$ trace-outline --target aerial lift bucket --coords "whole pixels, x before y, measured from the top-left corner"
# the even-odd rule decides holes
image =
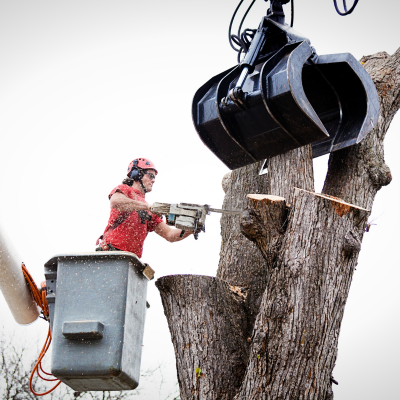
[[[265,16],[242,63],[214,77],[197,90],[193,100],[192,113],[194,125],[201,139],[210,150],[232,170],[294,149],[312,143],[315,157],[359,143],[376,124],[379,111],[379,100],[373,81],[358,61],[349,53],[318,56],[309,41],[284,24]]]
[[[142,346],[146,308],[147,281],[153,277],[148,271],[150,267],[142,263],[134,254],[127,252],[108,252],[60,255],[54,257],[45,264],[45,273],[52,339],[53,341],[51,371],[54,376],[78,392],[95,391],[134,390],[139,383]]]

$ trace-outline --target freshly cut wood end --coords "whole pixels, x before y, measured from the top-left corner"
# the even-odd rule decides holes
[[[285,201],[285,198],[279,196],[263,194],[249,194],[248,193],[247,198],[253,201],[273,202],[277,202],[276,203],[280,202]]]
[[[324,198],[328,200],[332,201],[335,212],[341,217],[347,214],[351,209],[355,209],[359,210],[363,212],[370,213],[370,212],[371,211],[353,204],[348,203],[341,199],[330,195],[311,192],[303,189],[297,188],[293,188],[296,190],[306,192],[311,194],[317,197]]]

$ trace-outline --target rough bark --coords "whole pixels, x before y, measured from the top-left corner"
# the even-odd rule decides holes
[[[306,146],[268,160],[268,174],[259,176],[260,163],[237,169],[224,177],[223,184],[225,194],[224,207],[228,209],[246,209],[241,221],[239,217],[225,215],[221,220],[222,243],[217,278],[180,276],[162,278],[158,283],[175,348],[182,399],[309,399],[332,400],[331,376],[336,357],[338,338],[345,305],[360,248],[367,217],[377,191],[391,180],[390,170],[384,162],[383,141],[387,130],[400,105],[400,49],[392,56],[382,53],[362,58],[362,63],[373,79],[378,90],[381,108],[377,127],[359,144],[331,154],[322,196],[314,193],[311,146]],[[207,372],[198,377],[195,372],[197,366]],[[232,288],[239,293],[239,303],[233,297]],[[218,318],[209,319],[210,311]],[[283,201],[271,196],[281,196]]]
[[[236,399],[325,399],[331,397],[331,374],[336,358],[337,344],[342,316],[359,250],[358,244],[362,238],[369,211],[343,202],[334,198],[296,189],[293,201],[289,224],[280,247],[279,260],[269,268],[270,278],[268,282],[254,328],[247,372],[241,389]],[[262,218],[254,223],[257,227],[266,220]],[[270,246],[266,243],[257,242],[261,246]]]
[[[314,176],[312,158],[312,149],[311,144],[274,157],[268,160],[268,172],[270,181],[269,194],[271,194],[285,198],[287,203],[291,205],[293,194],[294,194],[293,189],[295,187],[310,191],[314,191]]]
[[[234,170],[223,178],[223,186],[225,193],[223,208],[228,209],[245,209],[248,203],[247,194],[271,194],[283,197],[290,203],[294,186],[312,191],[314,190],[314,184],[311,146],[309,145],[272,158],[267,161],[268,173],[260,176],[259,172],[263,163],[257,163]],[[246,301],[249,318],[249,331],[250,333],[259,308],[261,298],[267,283],[267,263],[253,242],[249,240],[240,232],[240,216],[226,214],[221,217],[221,232],[222,240],[217,278],[224,280],[233,285],[250,288]]]
[[[218,400],[232,399],[239,387],[245,370],[248,357],[248,349],[246,331],[247,318],[244,306],[245,295],[240,288],[231,286],[227,283],[212,277],[204,276],[176,275],[163,277],[157,281],[156,285],[160,291],[165,313],[167,317],[175,351],[181,399]]]
[[[247,238],[255,243],[266,261],[269,269],[273,266],[281,246],[284,232],[285,224],[287,220],[287,211],[285,199],[281,197],[272,195],[266,195],[248,194],[249,203],[249,207],[243,214],[241,220],[241,231]]]
[[[233,285],[242,287],[246,289],[251,288],[251,293],[248,294],[246,301],[249,311],[249,332],[251,331],[252,321],[254,322],[259,305],[259,302],[265,287],[266,281],[265,277],[267,268],[266,263],[256,246],[243,235],[240,230],[240,216],[228,214],[223,214],[221,221],[221,242],[220,261],[217,274],[217,278],[228,282]],[[248,193],[268,193],[269,183],[268,175],[258,175],[263,163],[256,163],[251,165],[238,169],[232,171],[224,177],[223,186],[225,193],[223,208],[228,209],[243,210],[247,204],[247,199],[246,197]],[[246,251],[242,252],[245,247]]]

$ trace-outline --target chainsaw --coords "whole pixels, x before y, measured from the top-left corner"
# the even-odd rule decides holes
[[[195,239],[198,239],[198,235],[201,231],[205,232],[205,220],[207,215],[210,215],[211,212],[232,214],[241,215],[243,211],[227,210],[211,208],[209,205],[203,205],[184,203],[177,204],[159,203],[152,203],[151,212],[166,216],[166,223],[184,231],[193,231]]]

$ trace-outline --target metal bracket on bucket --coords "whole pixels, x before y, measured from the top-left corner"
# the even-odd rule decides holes
[[[241,64],[212,78],[197,91],[193,99],[192,114],[194,125],[201,139],[212,152],[231,169],[237,168],[313,143],[313,156],[316,157],[360,142],[376,124],[379,112],[379,100],[373,81],[357,60],[349,53],[318,56],[308,40],[289,27],[271,17],[264,17]]]

